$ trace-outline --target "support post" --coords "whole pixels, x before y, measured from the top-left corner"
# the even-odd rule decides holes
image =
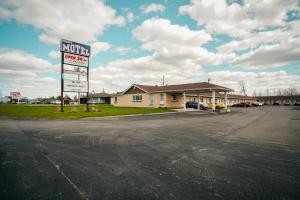
[[[63,70],[64,56],[64,52],[62,52],[61,57],[61,112],[65,112],[64,111],[63,105],[64,107],[63,103],[64,105],[63,91],[64,87],[63,89],[63,83],[64,85],[63,80]]]
[[[200,109],[200,100],[199,91],[197,94],[197,104],[198,102],[197,106],[199,112]]]
[[[228,92],[225,92],[225,109],[227,113],[228,101]]]
[[[215,112],[215,90],[212,90],[212,111]]]
[[[183,104],[184,112],[186,112],[186,93],[184,91],[183,96]]]

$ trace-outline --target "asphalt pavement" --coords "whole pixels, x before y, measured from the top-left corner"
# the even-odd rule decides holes
[[[24,200],[43,199],[104,199],[111,200],[124,199],[128,200],[159,199],[176,199],[180,200],[209,199],[300,199],[300,110],[292,106],[267,106],[258,108],[247,108],[233,109],[232,113],[210,114],[203,112],[176,113],[160,115],[120,117],[73,120],[60,120],[22,119],[0,118],[0,199],[20,199]]]

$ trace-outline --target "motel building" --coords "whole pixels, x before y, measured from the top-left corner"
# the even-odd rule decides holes
[[[144,85],[134,84],[129,87],[124,91],[113,97],[111,102],[114,106],[129,107],[151,107],[156,108],[163,107],[168,108],[181,109],[186,110],[186,101],[193,101],[205,103],[205,104],[212,103],[212,108],[214,109],[216,103],[225,103],[225,110],[230,105],[241,102],[251,102],[256,100],[250,97],[245,97],[237,95],[229,95],[229,92],[233,92],[233,90],[229,88],[206,82],[201,82],[199,83],[194,83],[173,85],[157,86]]]

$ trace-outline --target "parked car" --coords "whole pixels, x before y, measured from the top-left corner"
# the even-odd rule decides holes
[[[236,104],[232,105],[232,107],[251,107],[251,104],[248,102],[243,102]]]
[[[290,106],[292,104],[289,102],[284,103],[285,106]]]
[[[273,105],[277,106],[281,105],[277,102],[274,102]]]
[[[260,102],[254,102],[253,101],[252,106],[263,106],[264,104]]]
[[[188,101],[190,102],[186,102],[186,108],[191,108],[198,109],[198,102]],[[199,105],[201,110],[207,110],[207,105],[204,104],[200,102]]]
[[[295,102],[294,106],[300,106],[300,102]]]
[[[221,109],[225,108],[225,104],[221,103],[216,103],[215,105],[215,109]],[[209,109],[212,109],[213,105],[212,103],[209,103],[208,106]]]

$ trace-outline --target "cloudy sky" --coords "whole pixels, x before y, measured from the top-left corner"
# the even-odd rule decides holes
[[[210,78],[211,82],[233,88],[238,90],[238,81],[244,80],[248,88],[248,94],[252,95],[253,90],[260,91],[291,87],[295,87],[300,91],[300,2],[296,0],[247,0],[241,1],[227,0],[176,0],[146,1],[132,0],[128,1],[112,0],[83,0],[79,1],[67,0],[0,0],[0,88],[2,95],[6,95],[11,91],[20,91],[24,96],[31,97],[59,95],[60,91],[60,63],[59,40],[63,38],[91,45],[92,49],[92,55],[90,63],[90,89],[99,92],[104,88],[108,92],[114,92],[123,90],[133,83],[146,84],[161,84],[163,74],[167,84],[174,84],[206,81]]]

